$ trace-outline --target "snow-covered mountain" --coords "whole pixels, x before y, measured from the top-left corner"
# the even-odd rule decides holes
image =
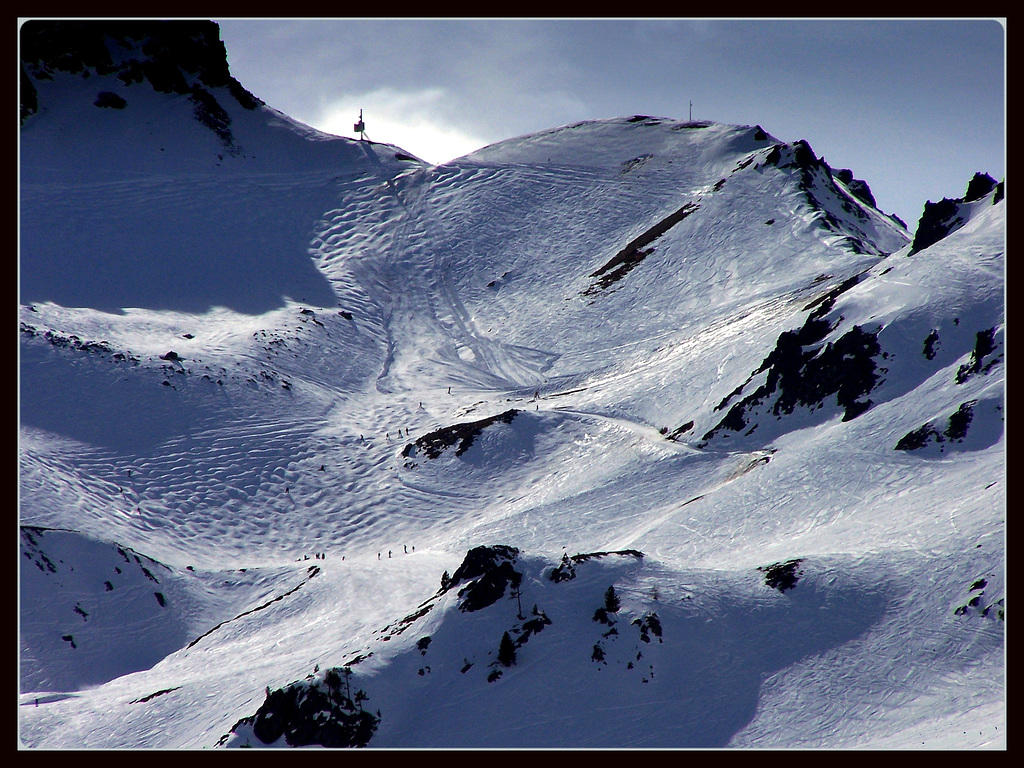
[[[876,208],[867,183],[761,128],[635,116],[573,124],[501,142],[436,168],[391,145],[326,136],[270,108],[230,77],[216,25],[208,22],[28,23],[21,30],[19,453],[21,745],[28,748],[197,748],[246,746],[491,747],[1005,747],[1005,205],[1002,185],[979,173],[962,197],[928,204],[915,232]]]

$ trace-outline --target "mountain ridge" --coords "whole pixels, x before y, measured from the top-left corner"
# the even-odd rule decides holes
[[[507,140],[436,167],[390,145],[324,136],[259,103],[250,109],[233,95],[212,28],[198,23],[211,57],[198,81],[231,120],[204,121],[189,94],[117,77],[146,65],[108,71],[84,54],[64,71],[38,56],[38,109],[22,121],[19,491],[21,742],[28,748],[361,745],[373,748],[730,747],[998,746],[1004,744],[1005,210],[1001,186],[977,176],[920,248],[901,222],[876,209],[867,184],[817,158],[806,142],[782,143],[760,128],[635,115],[581,123]]]

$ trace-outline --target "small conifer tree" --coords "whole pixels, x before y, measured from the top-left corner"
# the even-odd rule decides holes
[[[362,711],[361,702],[368,700],[368,695],[361,689],[356,691],[353,702],[360,712]]]
[[[618,611],[620,607],[620,601],[614,589],[614,585],[609,587],[604,596],[605,600],[605,610],[610,613],[614,613]]]
[[[516,652],[515,647],[507,631],[504,632],[499,645],[498,656],[498,661],[504,666],[508,667],[514,665],[516,661]]]
[[[517,618],[522,621],[525,618],[522,613],[521,596],[521,591],[520,587],[522,578],[522,574],[518,572],[513,571],[513,576],[510,580],[511,592],[513,596],[517,599],[517,603],[518,609]]]
[[[324,681],[329,689],[329,690],[334,691],[339,690],[341,681],[340,676],[336,668],[332,668],[327,670],[324,676]]]

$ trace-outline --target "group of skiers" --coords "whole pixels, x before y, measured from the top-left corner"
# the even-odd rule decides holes
[[[314,559],[322,560],[326,560],[326,553],[322,552],[314,553]],[[408,554],[415,551],[415,546],[412,546],[411,551],[407,545],[403,545],[403,553]],[[388,559],[392,558],[393,551],[388,549],[387,554]],[[378,551],[377,556],[378,561],[382,559],[382,553]],[[308,560],[310,556],[304,555],[302,560]],[[342,556],[342,561],[345,561],[345,556]]]
[[[406,555],[410,552],[408,545],[403,545],[403,550]],[[389,559],[392,557],[392,550],[388,550],[387,555]],[[377,556],[378,560],[382,560],[382,553],[378,552]],[[415,546],[413,546],[412,549],[413,553],[415,550]]]

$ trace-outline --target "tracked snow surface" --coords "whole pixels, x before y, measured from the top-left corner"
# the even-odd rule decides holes
[[[390,748],[1005,748],[1005,507],[1004,208],[1002,185],[983,183],[933,213],[926,248],[898,220],[875,209],[866,183],[758,127],[633,116],[579,123],[501,142],[436,168],[391,145],[322,135],[265,105],[230,78],[215,24],[188,22],[85,29],[32,21],[23,28],[20,155],[19,736],[23,748],[205,748],[304,746]]]

